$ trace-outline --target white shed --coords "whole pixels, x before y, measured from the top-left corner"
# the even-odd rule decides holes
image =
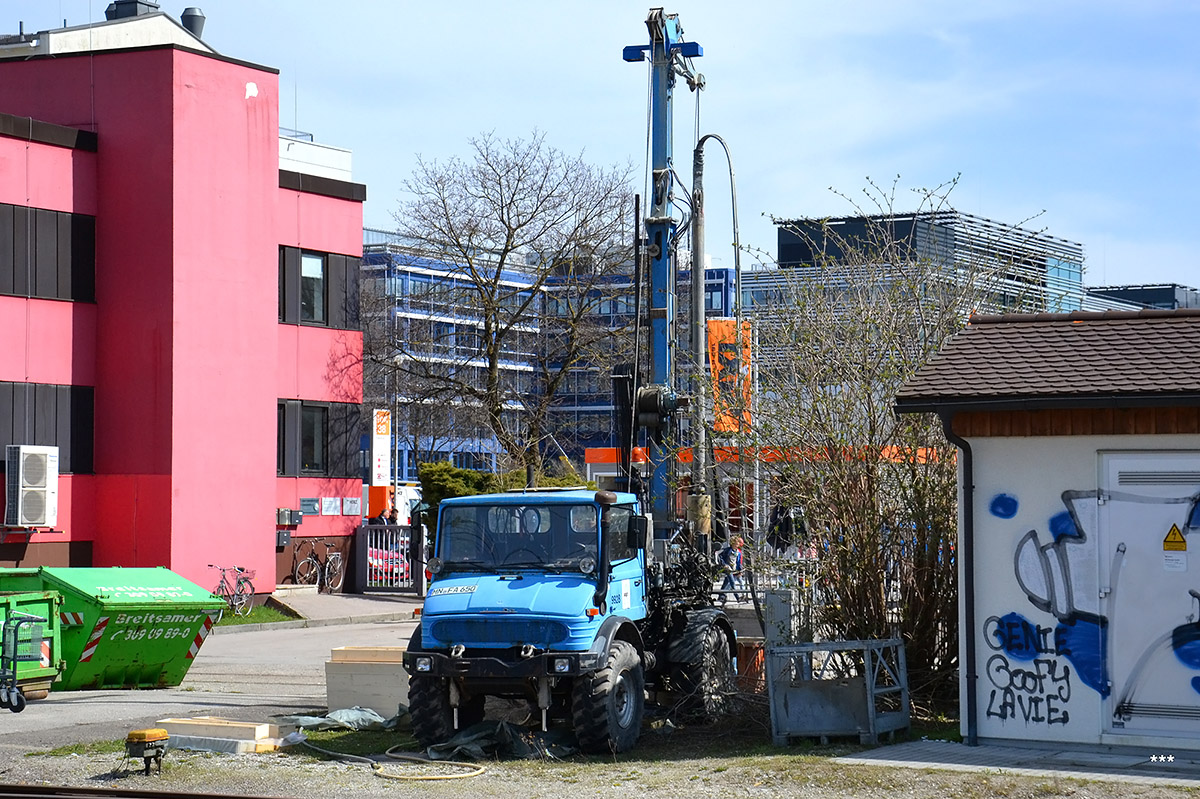
[[[1200,310],[978,316],[909,381],[897,396],[897,412],[937,412],[959,453],[960,698],[962,732],[968,743],[1028,741],[1200,751]]]

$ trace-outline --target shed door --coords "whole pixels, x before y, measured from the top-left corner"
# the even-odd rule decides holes
[[[1196,507],[1200,491],[1200,452],[1160,452],[1156,453],[1104,453],[1100,454],[1099,541],[1100,610],[1106,621],[1107,663],[1110,686],[1104,717],[1104,730],[1115,733],[1194,736],[1200,733],[1200,534],[1195,534],[1200,523]]]

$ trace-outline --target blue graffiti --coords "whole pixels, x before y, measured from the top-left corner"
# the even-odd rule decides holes
[[[1036,626],[1015,611],[993,621],[989,619],[988,635],[994,639],[996,648],[1001,650],[1014,659],[1028,662],[1040,654],[1053,654],[1050,636],[1052,630]]]
[[[1106,697],[1111,693],[1107,671],[1107,622],[1106,618],[1076,611],[1052,628],[1039,626],[1015,612],[988,619],[986,631],[992,649],[1002,651],[1013,660],[1028,661],[1049,655],[1064,657],[1073,665],[1081,682]]]
[[[1180,662],[1189,668],[1195,670],[1200,670],[1200,624],[1191,623],[1176,627],[1172,632],[1172,649]]]
[[[1191,684],[1192,688],[1198,693],[1200,693],[1200,676],[1192,677]]]
[[[1004,519],[1012,519],[1017,513],[1019,506],[1017,498],[1008,494],[1002,493],[995,496],[991,501],[989,507],[989,511],[995,516]]]
[[[1088,613],[1076,612],[1058,624],[1055,630],[1055,648],[1058,654],[1066,658],[1075,666],[1077,675],[1082,682],[1106,698],[1111,691],[1107,670],[1107,660],[1108,622],[1106,618]]]
[[[1049,529],[1056,543],[1065,537],[1084,538],[1083,533],[1079,529],[1072,515],[1067,511],[1063,511],[1050,518],[1049,522]]]

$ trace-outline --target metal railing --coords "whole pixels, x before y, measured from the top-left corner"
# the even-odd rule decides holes
[[[424,544],[419,528],[415,529],[409,526],[385,525],[362,525],[356,535],[355,569],[360,592],[409,592],[424,595],[425,584],[424,569]]]

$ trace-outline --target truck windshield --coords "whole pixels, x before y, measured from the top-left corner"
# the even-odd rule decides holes
[[[599,515],[597,506],[590,504],[572,504],[486,505],[453,505],[442,510],[438,535],[438,555],[447,565],[470,566],[487,569],[509,567],[564,569],[578,569],[586,556],[596,559],[599,539]]]

